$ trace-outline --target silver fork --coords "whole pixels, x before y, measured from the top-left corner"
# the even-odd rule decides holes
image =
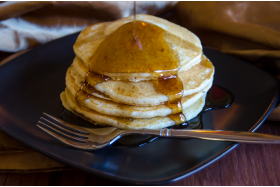
[[[94,150],[102,148],[108,145],[110,145],[123,136],[128,135],[134,134],[153,135],[161,137],[189,138],[196,138],[209,140],[224,141],[240,142],[247,143],[259,143],[280,144],[280,136],[266,134],[247,132],[224,131],[220,130],[203,130],[171,129],[161,129],[157,130],[151,129],[129,130],[122,130],[114,127],[94,128],[85,128],[70,124],[45,113],[42,115],[46,117],[41,117],[37,125],[38,127],[50,135],[64,143],[75,148],[87,150]]]

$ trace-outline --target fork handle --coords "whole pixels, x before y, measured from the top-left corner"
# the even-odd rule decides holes
[[[209,140],[224,141],[228,141],[246,143],[259,143],[276,144],[280,144],[280,136],[266,134],[249,132],[226,131],[220,130],[184,130],[170,129],[152,130],[146,129],[141,131],[144,134],[151,134],[156,135],[162,137],[185,138],[196,138]]]

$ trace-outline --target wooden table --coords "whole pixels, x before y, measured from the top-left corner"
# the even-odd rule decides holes
[[[211,165],[187,178],[177,182],[171,183],[165,185],[189,185],[196,186],[205,185],[209,186],[216,185],[251,185],[249,186],[263,185],[270,186],[275,185],[280,186],[280,145],[243,144],[240,144],[238,147]],[[7,185],[12,186],[26,185],[33,186],[38,185],[42,186],[51,185],[77,185],[81,186],[86,185],[127,185],[127,184],[109,180],[92,175],[80,170],[72,168],[73,169],[60,171],[41,173],[22,174],[8,173],[0,173],[0,185]],[[280,135],[280,122],[272,122],[266,121],[256,132]],[[12,54],[9,53],[0,53],[0,61]]]

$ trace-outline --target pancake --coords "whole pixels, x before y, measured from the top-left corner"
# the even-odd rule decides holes
[[[202,47],[199,38],[186,29],[163,19],[147,15],[136,15],[137,22],[133,22],[133,16],[110,22],[96,24],[88,27],[81,32],[73,48],[76,55],[66,74],[66,89],[61,94],[62,103],[64,107],[91,122],[100,125],[110,125],[124,129],[139,129],[143,128],[156,129],[163,128],[184,122],[193,118],[204,108],[206,94],[213,84],[214,67],[207,57],[202,54]],[[134,36],[134,32],[141,31]],[[132,29],[134,38],[132,39]]]
[[[135,119],[118,117],[102,114],[90,109],[76,103],[75,98],[73,98],[71,94],[68,90],[64,90],[66,91],[61,93],[61,99],[65,108],[71,111],[96,125],[109,125],[114,126],[121,129],[158,129],[167,127],[175,125],[174,121],[168,117],[141,118]],[[189,107],[184,109],[183,112],[187,120],[191,119],[198,115],[204,106],[206,94],[205,92],[204,94],[199,100]]]
[[[172,45],[172,49],[178,52],[181,67],[179,71],[183,71],[188,69],[194,65],[200,62],[202,54],[202,47],[199,38],[188,30],[187,29],[163,19],[148,15],[140,15],[142,14],[136,16],[136,19],[151,23],[166,30],[167,32],[166,37],[166,41]],[[133,21],[134,17],[130,15],[130,17],[125,18],[111,22],[101,23],[90,26],[83,30],[78,37],[76,42],[73,47],[74,51],[76,55],[88,68],[89,62],[93,55],[96,51],[101,43],[110,35],[126,23]],[[112,73],[104,72],[103,74],[110,77],[114,80],[123,80],[136,81],[156,79],[151,73]]]

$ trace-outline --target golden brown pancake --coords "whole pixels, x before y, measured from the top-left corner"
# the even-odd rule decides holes
[[[61,99],[65,108],[71,111],[96,125],[109,125],[114,126],[118,128],[125,129],[140,129],[144,128],[149,129],[157,129],[164,128],[170,126],[175,125],[174,121],[168,117],[141,118],[135,119],[118,117],[102,114],[78,104],[75,102],[75,98],[72,97],[68,90],[61,93]],[[187,120],[194,118],[202,109],[204,105],[206,93],[196,102],[191,106],[183,110]]]
[[[214,72],[214,68],[211,62],[202,54],[202,47],[199,38],[186,29],[177,25],[157,17],[146,15],[137,15],[136,19],[155,28],[159,28],[165,32],[164,36],[166,43],[170,48],[163,48],[173,51],[179,64],[171,70],[177,74],[168,74],[169,69],[166,70],[167,74],[161,75],[152,71],[136,71],[124,70],[127,66],[114,66],[114,55],[114,51],[118,50],[117,44],[111,45],[116,48],[112,52],[106,54],[105,58],[112,59],[108,61],[116,70],[109,69],[100,63],[93,66],[92,61],[98,61],[98,56],[102,55],[106,49],[110,48],[110,42],[109,38],[113,36],[119,37],[116,33],[121,31],[126,26],[134,20],[132,16],[111,22],[101,23],[90,26],[83,30],[78,37],[74,47],[74,51],[76,56],[66,74],[66,89],[61,95],[61,99],[64,107],[90,121],[94,124],[103,124],[115,126],[119,128],[130,129],[148,128],[155,129],[167,127],[179,123],[175,120],[174,115],[178,116],[183,115],[182,121],[190,120],[198,114],[204,106],[206,93],[212,85]],[[182,83],[182,92],[169,94],[168,89],[165,85],[173,75]],[[89,81],[90,76],[97,77],[93,85],[91,87]],[[120,56],[124,61],[133,57]],[[153,54],[152,50],[148,50],[149,55]],[[138,67],[141,69],[141,63],[146,64],[143,60]],[[175,109],[170,106],[174,106],[177,102]],[[166,82],[158,82],[166,79]],[[125,49],[120,49],[125,53]],[[99,79],[103,81],[95,82]],[[169,82],[168,86],[173,86]],[[164,87],[165,91],[161,91]]]

